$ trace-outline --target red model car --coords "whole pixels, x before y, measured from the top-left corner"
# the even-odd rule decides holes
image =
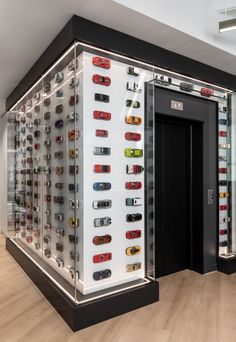
[[[211,89],[207,88],[202,88],[201,91],[201,95],[207,97],[211,97],[214,93],[215,92]]]
[[[223,211],[224,210],[228,210],[229,208],[229,206],[227,205],[221,205],[220,204],[219,209]]]
[[[125,188],[128,190],[132,190],[141,189],[142,187],[142,183],[140,182],[126,182],[125,184]]]
[[[219,136],[222,137],[227,137],[227,132],[225,131],[219,131]]]
[[[94,111],[93,114],[94,119],[105,120],[109,121],[111,118],[111,113],[100,111]]]
[[[226,174],[227,172],[227,168],[219,168],[218,171],[219,173],[223,173]]]
[[[94,172],[97,173],[110,173],[111,169],[111,166],[109,165],[101,165],[97,164],[95,165],[94,166]]]
[[[100,137],[108,137],[108,131],[106,130],[100,129],[96,129],[95,134],[95,136]]]
[[[112,259],[112,253],[105,253],[101,254],[95,255],[93,257],[93,263],[99,263],[108,261]]]
[[[219,231],[220,235],[224,235],[227,234],[227,229],[222,229]]]
[[[130,132],[126,132],[125,135],[125,139],[129,141],[140,141],[141,139],[141,134],[139,133]]]
[[[126,238],[129,239],[140,238],[141,236],[141,230],[134,230],[130,231],[127,231],[126,234]]]
[[[98,74],[94,74],[92,78],[93,82],[96,84],[105,85],[103,86],[108,86],[111,84],[111,80],[110,77],[106,76],[103,76]]]
[[[95,56],[95,58],[94,56],[92,60],[93,64],[93,65],[107,69],[110,69],[110,60],[106,58]]]

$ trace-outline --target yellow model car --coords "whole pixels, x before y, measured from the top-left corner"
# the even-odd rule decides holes
[[[137,116],[126,116],[125,118],[125,122],[128,124],[137,125],[141,125],[142,123],[142,118]]]
[[[70,217],[69,222],[70,226],[73,228],[78,228],[79,226],[79,219],[75,217]]]
[[[138,158],[143,157],[143,150],[141,149],[135,149],[129,148],[125,148],[125,156],[127,157],[134,158]]]
[[[141,247],[139,246],[134,246],[126,248],[126,255],[131,256],[136,255],[141,253]]]

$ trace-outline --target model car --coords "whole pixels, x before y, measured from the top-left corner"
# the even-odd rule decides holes
[[[45,236],[43,237],[43,241],[45,244],[49,244],[51,241],[51,237],[49,236]]]
[[[77,200],[69,200],[69,207],[73,209],[78,209],[79,207],[79,201]]]
[[[98,271],[97,271],[93,273],[93,277],[94,281],[97,281],[109,278],[109,276],[110,278],[112,273],[110,269],[104,269],[106,270]]]
[[[79,95],[78,94],[74,95],[70,96],[70,97],[68,102],[70,106],[77,104],[79,101]]]
[[[227,168],[219,168],[218,171],[220,173],[226,174],[227,172]]]
[[[219,222],[222,223],[228,223],[232,220],[231,219],[230,217],[222,217],[224,218],[220,218]]]
[[[96,209],[106,209],[111,208],[112,204],[112,201],[110,200],[95,200],[97,201],[93,201],[93,208]]]
[[[68,65],[68,67],[69,71],[70,71],[74,70],[78,68],[78,59],[73,59],[73,61],[72,59]]]
[[[126,248],[126,255],[131,256],[136,255],[141,253],[141,247],[139,246],[132,246],[134,247],[130,247]]]
[[[218,123],[221,125],[227,125],[227,120],[225,119],[219,119]]]
[[[64,123],[62,119],[55,121],[55,128],[59,129],[63,127],[64,125]]]
[[[95,93],[94,97],[95,101],[103,102],[108,103],[109,101],[109,95],[102,94],[98,93]]]
[[[111,148],[105,147],[94,147],[93,152],[94,155],[110,155],[111,153]]]
[[[93,57],[92,61],[93,65],[103,68],[108,69],[110,69],[110,60],[106,58],[102,57],[94,56],[96,57]]]
[[[64,197],[62,196],[54,196],[53,199],[54,203],[59,204],[63,204],[64,202]]]
[[[79,83],[79,79],[77,78],[76,77],[76,82],[75,83],[75,78],[73,77],[72,77],[69,83],[69,88],[71,89],[75,88],[75,85],[77,87]]]
[[[48,216],[52,215],[51,214],[51,210],[50,209],[46,209],[45,211],[45,215]]]
[[[79,238],[77,236],[70,234],[69,233],[68,238],[70,243],[78,244]]]
[[[32,123],[26,123],[26,127],[30,130],[34,127],[34,124]]]
[[[70,257],[72,260],[79,261],[79,253],[77,253],[73,250],[71,251],[70,252]]]
[[[127,70],[127,74],[133,76],[137,76],[135,77],[139,76],[140,71],[138,70],[140,69],[135,67],[129,66]]]
[[[41,97],[41,96],[40,92],[38,92],[34,94],[33,98],[35,101],[39,101]]]
[[[143,150],[141,149],[137,149],[125,148],[125,155],[126,157],[137,158],[143,157]]]
[[[44,105],[45,106],[50,106],[51,101],[50,98],[48,98],[44,99],[44,103],[43,101]]]
[[[97,182],[93,184],[93,190],[95,191],[99,191],[110,190],[111,188],[111,183],[105,182]]]
[[[156,83],[158,83],[162,85],[168,86],[172,84],[172,79],[170,77],[162,75],[156,74],[154,78]]]
[[[63,111],[63,106],[64,105],[60,104],[56,106],[55,111],[57,114],[61,114]]]
[[[44,226],[44,229],[47,230],[51,230],[51,224],[50,223],[46,223]]]
[[[227,229],[221,229],[219,232],[220,235],[226,235],[227,233]]]
[[[62,258],[57,257],[56,260],[57,265],[59,268],[63,268],[64,266],[64,262]]]
[[[56,136],[55,139],[56,143],[62,143],[63,141],[63,136]]]
[[[37,250],[41,249],[39,248],[41,247],[39,242],[35,242],[34,245],[35,249]]]
[[[78,121],[79,116],[78,113],[71,112],[66,115],[66,119],[72,121]]]
[[[55,213],[54,215],[54,219],[61,222],[64,220],[64,214],[62,213]]]
[[[64,237],[65,233],[63,228],[56,228],[56,233],[58,236],[59,237]]]
[[[63,243],[60,242],[56,242],[56,250],[60,252],[63,252],[64,248]]]
[[[44,249],[44,255],[46,258],[50,258],[51,256],[51,251],[48,249]]]
[[[140,238],[141,236],[141,230],[133,230],[131,231],[127,231],[126,233],[126,237],[127,239],[131,239]]]
[[[26,236],[26,242],[28,243],[32,243],[33,241],[33,237],[31,236]]]
[[[126,190],[134,190],[141,189],[142,187],[142,183],[140,182],[126,182],[125,185]]]
[[[63,81],[64,79],[64,73],[62,72],[58,72],[57,74],[56,72],[55,79],[55,83],[59,83]]]
[[[109,217],[103,217],[101,218],[95,218],[94,221],[94,227],[101,227],[110,225],[112,222],[111,218]]]
[[[40,118],[36,118],[34,121],[34,125],[36,126],[40,125],[41,121],[41,119]]]
[[[93,256],[93,263],[99,263],[109,261],[112,259],[112,253],[105,253],[101,254],[98,254]]]
[[[106,244],[110,243],[112,239],[111,235],[107,234],[103,236],[95,236],[93,239],[93,244],[98,245]]]
[[[219,198],[225,198],[229,197],[229,193],[227,192],[219,192]]]
[[[71,175],[75,174],[78,174],[79,170],[79,166],[77,165],[69,165],[69,174],[73,174]]]
[[[140,262],[136,262],[138,263],[128,264],[126,267],[126,271],[129,272],[137,271],[137,270],[141,269],[141,264]]]
[[[142,204],[142,198],[138,197],[133,197],[135,198],[126,198],[126,206],[141,206]]]
[[[21,127],[21,133],[24,134],[25,134],[26,130],[26,127],[22,126],[24,127]]]
[[[57,175],[62,175],[64,170],[63,166],[56,166],[55,171]]]
[[[219,244],[220,247],[226,247],[228,244],[228,242],[226,241],[220,241]]]
[[[111,113],[100,111],[93,111],[93,117],[94,119],[105,120],[107,121],[111,119]]]
[[[69,149],[69,156],[71,159],[75,159],[78,158],[78,152],[79,154],[78,149],[79,148],[74,148],[76,149]]]
[[[72,228],[78,228],[79,226],[79,218],[74,217],[70,217],[69,219],[69,223]]]
[[[58,182],[56,183],[55,184],[55,188],[58,189],[63,189],[63,183],[62,182]]]
[[[44,120],[50,120],[50,112],[46,112],[45,114],[44,112]]]
[[[45,181],[45,186],[48,188],[52,187],[51,186],[51,181]]]
[[[43,92],[46,93],[50,92],[51,90],[51,83],[49,82],[45,84],[44,87]]]
[[[220,205],[219,208],[219,210],[224,211],[229,209],[229,205]]]
[[[135,101],[128,99],[126,101],[126,106],[129,107],[136,108],[140,108],[140,102],[139,101]]]
[[[44,155],[44,159],[48,161],[49,160],[51,159],[51,154],[50,153],[46,153],[48,154]]]
[[[230,149],[230,146],[232,145],[228,144],[219,144],[219,148],[222,149]]]
[[[140,93],[141,91],[141,87],[140,89],[139,84],[133,81],[128,81],[126,87],[126,89],[133,92],[137,92]]]
[[[32,106],[32,99],[28,99],[30,100],[27,100],[26,104],[27,108],[31,108]]]
[[[189,83],[183,82],[181,82],[180,85],[180,90],[188,92],[192,92],[194,89],[194,85]]]
[[[51,145],[51,140],[48,140],[48,139],[44,141],[44,145],[47,147],[50,147]]]
[[[227,131],[219,131],[219,136],[222,137],[227,137]]]
[[[39,138],[41,133],[40,130],[36,130],[34,133],[34,137],[37,138]],[[32,140],[32,135],[31,138],[30,140]]]
[[[227,112],[227,107],[223,106],[225,105],[219,104],[218,105],[219,111],[225,113]]]
[[[98,74],[94,74],[92,78],[93,82],[96,84],[105,85],[103,86],[108,86],[111,84],[111,80],[110,77],[106,76],[103,76]]]
[[[69,191],[78,192],[79,190],[79,184],[77,183],[70,183],[72,184],[68,184],[68,189]]]
[[[141,125],[142,123],[142,118],[137,116],[132,116],[130,115],[125,117],[125,122],[128,124],[137,125]]]
[[[46,194],[44,197],[44,200],[47,202],[51,202],[51,195]]]
[[[70,267],[69,272],[71,276],[72,279],[76,279],[79,280],[80,276],[80,275],[79,271],[76,270],[72,267]]]
[[[63,157],[63,151],[58,151],[54,153],[54,158],[57,159],[62,159]]]
[[[227,186],[228,184],[227,180],[220,180],[219,182],[219,186]]]
[[[64,92],[63,93],[63,89],[58,89],[56,92],[56,97],[60,97],[58,98],[62,97]]]
[[[212,89],[206,88],[202,88],[201,91],[201,95],[205,97],[209,97],[213,96],[214,92]]]
[[[73,129],[69,131],[68,132],[68,137],[69,141],[73,141],[78,139],[79,137],[79,130],[77,129]]]
[[[40,148],[40,143],[36,143],[34,146],[35,150],[39,150]]]
[[[126,217],[126,221],[129,222],[133,222],[142,220],[142,214],[138,213],[133,213],[135,214],[127,214]]]
[[[40,106],[38,105],[37,104],[34,108],[34,112],[37,113],[40,111]]]
[[[51,168],[49,167],[44,167],[44,170],[43,170],[45,174],[49,175],[50,173],[51,175]]]
[[[108,137],[108,130],[98,129],[96,129],[95,134],[95,136],[100,137]]]
[[[23,125],[26,121],[26,117],[24,116],[22,116],[20,120]]]
[[[141,135],[140,133],[130,132],[126,132],[125,135],[125,139],[129,141],[140,141],[141,139]]]

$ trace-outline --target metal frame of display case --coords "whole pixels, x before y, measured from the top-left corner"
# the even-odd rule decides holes
[[[85,45],[92,45],[112,53],[114,60],[116,54],[122,55],[126,57],[133,58],[142,63],[146,63],[163,68],[197,79],[229,89],[236,90],[236,77],[224,72],[188,58],[166,50],[135,38],[77,16],[73,17],[46,50],[35,64],[7,99],[6,106],[8,111],[17,101],[63,53],[70,45],[77,41]],[[84,328],[91,325],[160,300],[159,299],[159,285],[157,281],[154,281],[141,286],[124,290],[84,303],[77,305],[69,300],[60,290],[35,264],[10,238],[6,238],[6,247],[9,252],[21,266],[52,304],[55,308],[74,331]]]

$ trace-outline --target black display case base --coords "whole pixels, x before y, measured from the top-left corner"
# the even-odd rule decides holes
[[[159,282],[153,282],[129,289],[84,303],[78,304],[77,305],[69,300],[66,296],[37,266],[34,262],[30,260],[27,256],[10,238],[6,238],[6,249],[45,296],[66,322],[74,332],[87,327],[128,312],[149,304],[153,303],[159,300]]]
[[[236,271],[236,256],[230,258],[226,258],[218,257],[217,264],[217,270],[221,272],[229,275],[235,273]]]

